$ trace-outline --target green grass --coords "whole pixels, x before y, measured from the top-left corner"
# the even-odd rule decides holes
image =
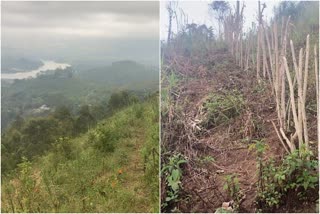
[[[156,96],[143,103],[134,104],[116,113],[112,117],[102,121],[96,128],[81,136],[73,139],[63,138],[58,139],[53,149],[33,162],[25,161],[17,168],[16,172],[2,179],[2,212],[159,212],[158,197],[159,182],[158,177],[159,152],[158,147],[159,138],[158,133],[158,101]],[[107,133],[118,136],[114,141],[114,151],[109,151],[102,150],[96,145],[100,138],[91,133]]]

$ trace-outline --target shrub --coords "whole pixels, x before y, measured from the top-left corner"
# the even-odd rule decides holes
[[[201,125],[204,127],[209,128],[222,124],[237,116],[241,113],[244,103],[243,97],[240,93],[236,91],[232,91],[227,93],[223,95],[217,94],[212,94],[209,98],[204,104],[204,114],[205,118],[203,120]]]
[[[163,166],[161,173],[165,176],[165,177],[167,188],[167,195],[164,203],[162,203],[163,208],[165,208],[171,204],[175,202],[177,202],[179,194],[181,180],[182,174],[182,170],[180,166],[182,164],[187,162],[184,157],[180,154],[176,154],[169,158],[169,162]]]
[[[224,183],[223,189],[227,191],[228,195],[234,200],[233,208],[235,211],[239,210],[240,204],[243,197],[243,193],[240,188],[239,180],[237,176],[237,174],[230,174],[232,175],[227,175],[226,178],[225,185]]]
[[[300,200],[303,200],[303,197],[306,192],[311,189],[315,189],[319,186],[318,179],[318,175],[317,171],[318,167],[318,160],[312,160],[312,153],[303,147],[300,151],[296,150],[292,153],[286,156],[280,165],[276,166],[273,159],[270,160],[262,166],[260,174],[260,181],[261,185],[259,188],[257,199],[258,205],[263,208],[268,210],[272,210],[273,208],[278,207],[281,203],[282,196],[286,195],[289,191],[297,195]]]
[[[89,137],[89,141],[91,141],[98,150],[105,152],[114,152],[116,141],[121,138],[120,137],[117,132],[115,132],[109,129],[104,129],[102,126],[98,127],[94,130],[90,132]]]

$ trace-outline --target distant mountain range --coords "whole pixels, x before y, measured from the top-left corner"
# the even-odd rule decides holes
[[[35,69],[36,69],[44,64],[39,60],[36,60],[23,57],[19,58],[9,57],[2,56],[1,59],[1,72],[3,73],[7,73],[26,72]]]
[[[128,60],[121,61],[114,62],[109,66],[99,67],[85,71],[78,72],[77,74],[80,79],[113,85],[131,84],[135,83],[153,81],[158,81],[158,76],[159,74],[157,68],[149,66],[145,66],[136,62]]]

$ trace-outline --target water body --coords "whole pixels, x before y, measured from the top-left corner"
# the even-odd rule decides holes
[[[50,70],[63,69],[72,66],[66,63],[58,63],[54,61],[50,61],[42,60],[43,64],[43,65],[38,68],[37,69],[25,72],[9,73],[1,73],[1,79],[11,80],[18,79],[36,78],[39,73],[44,72]]]

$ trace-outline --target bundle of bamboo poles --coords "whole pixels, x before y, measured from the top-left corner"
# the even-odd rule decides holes
[[[308,122],[306,112],[306,96],[308,87],[310,44],[308,35],[306,39],[305,51],[302,47],[299,52],[298,63],[297,61],[293,42],[290,39],[291,57],[287,50],[288,45],[288,37],[290,34],[290,16],[286,20],[283,16],[280,27],[277,21],[273,21],[273,25],[269,26],[263,20],[263,12],[265,5],[261,8],[260,1],[258,4],[259,11],[258,16],[258,26],[250,32],[244,37],[242,28],[243,16],[243,9],[239,12],[239,3],[237,3],[237,11],[225,19],[225,38],[231,53],[240,67],[245,70],[251,69],[256,71],[256,76],[259,84],[262,78],[267,80],[272,87],[272,93],[275,99],[277,116],[278,116],[278,126],[273,123],[275,129],[281,142],[288,153],[293,152],[296,148],[296,141],[299,151],[304,144],[309,149]],[[319,77],[317,51],[316,45],[314,48],[314,67],[316,79],[316,88],[318,131],[318,142],[320,142],[320,133],[319,102],[320,98],[319,91]],[[292,126],[295,130],[292,132]]]

